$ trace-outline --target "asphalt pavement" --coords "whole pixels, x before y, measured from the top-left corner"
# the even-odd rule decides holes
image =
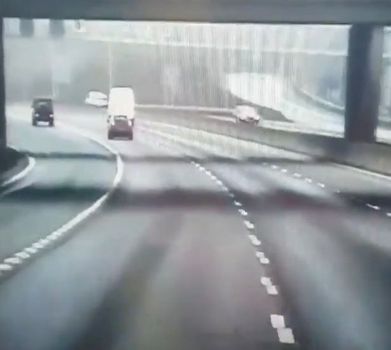
[[[74,229],[69,236],[0,282],[0,348],[5,350],[168,349],[279,349],[350,350],[391,349],[391,303],[388,296],[391,290],[390,232],[391,217],[388,213],[391,184],[388,179],[327,163],[321,163],[267,147],[250,159],[246,150],[224,157],[216,150],[209,152],[194,146],[191,139],[186,145],[140,129],[136,130],[135,141],[111,141],[110,145],[119,151],[125,165],[121,183],[113,195],[97,213]],[[115,173],[115,161],[107,150],[78,135],[45,128],[32,128],[24,121],[16,121],[9,125],[14,144],[20,145],[38,160],[36,168],[17,191],[1,199],[1,256],[5,257],[65,222],[109,190]],[[65,109],[60,111],[62,120],[105,140],[105,117],[100,110]],[[23,108],[12,110],[18,120],[24,118]]]

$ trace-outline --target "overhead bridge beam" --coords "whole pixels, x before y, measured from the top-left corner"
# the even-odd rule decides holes
[[[0,16],[0,162],[4,161],[3,157],[5,153],[5,149],[7,144],[6,131],[6,126],[5,103],[5,89],[4,56],[3,32],[3,20]]]
[[[20,0],[0,0],[0,16],[7,17],[68,19],[101,19],[124,20],[163,20],[186,21],[217,22],[285,23],[344,24],[367,23],[373,23],[385,25],[391,24],[391,2],[387,0],[36,0],[32,1]]]

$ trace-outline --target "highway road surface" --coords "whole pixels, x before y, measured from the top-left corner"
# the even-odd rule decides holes
[[[203,148],[193,137],[185,141],[159,134],[141,123],[135,134],[135,142],[112,140],[106,149],[105,117],[102,111],[70,107],[59,109],[59,125],[54,129],[44,127],[34,128],[30,125],[28,111],[21,106],[9,108],[11,142],[35,158],[36,166],[14,191],[0,199],[0,264],[13,267],[0,275],[0,350],[35,350],[210,349],[263,349],[366,350],[391,348],[391,229],[391,181],[386,178],[264,146],[251,149],[238,140],[232,140],[229,151],[225,150],[229,143],[208,149],[208,140],[203,140]],[[113,194],[94,213],[50,244],[41,241],[109,193]],[[38,241],[44,246],[29,258],[9,261],[9,257]],[[118,160],[117,153],[124,164],[121,181],[112,193],[113,180],[119,173]],[[71,125],[83,134],[76,133],[63,125]],[[91,135],[101,143],[88,139],[86,134]]]

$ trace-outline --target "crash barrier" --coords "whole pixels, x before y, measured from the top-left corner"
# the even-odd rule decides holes
[[[295,92],[304,98],[308,103],[313,104],[319,107],[335,113],[343,115],[344,113],[344,106],[340,105],[338,105],[320,97],[313,94],[306,90],[302,88],[299,88],[294,86],[294,88]]]
[[[350,143],[343,139],[330,136],[300,133],[295,131],[280,130],[244,124],[237,124],[229,121],[207,118],[200,116],[195,113],[189,113],[186,117],[167,114],[155,114],[141,115],[136,125],[168,135],[183,135],[183,138],[190,137],[207,137],[217,144],[222,142],[221,135],[239,141],[246,141],[252,143],[274,147],[282,150],[304,154],[327,161],[332,161],[381,173],[391,175],[391,147],[383,144]],[[233,150],[228,148],[228,153]],[[193,133],[189,134],[190,129]],[[224,144],[220,148],[224,148]]]

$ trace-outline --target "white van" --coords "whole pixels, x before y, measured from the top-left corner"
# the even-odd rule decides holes
[[[112,139],[118,136],[125,137],[133,140],[133,133],[135,109],[135,102],[134,93],[131,88],[123,87],[115,87],[110,90],[108,105],[108,138]]]

